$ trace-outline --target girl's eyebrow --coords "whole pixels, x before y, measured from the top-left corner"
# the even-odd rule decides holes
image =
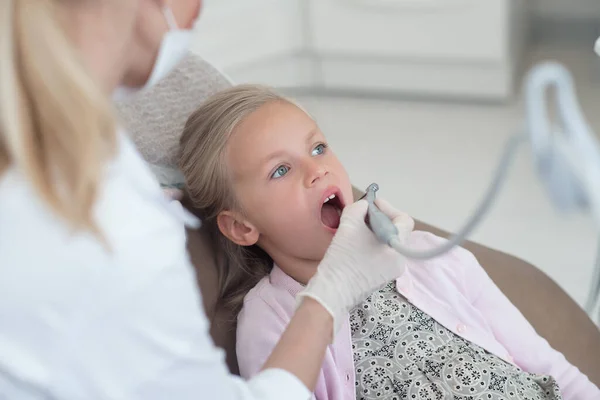
[[[286,153],[285,151],[276,151],[271,153],[264,157],[261,161],[261,165],[263,165],[271,161],[272,160],[280,157]],[[315,127],[308,132],[306,137],[306,141],[307,143],[311,143],[316,136],[318,136],[319,132],[318,128]]]
[[[287,152],[279,150],[281,151],[276,151],[269,154],[265,157],[262,159],[261,164],[262,165],[267,163],[276,158],[278,158],[285,154]]]
[[[315,127],[309,131],[307,135],[306,142],[309,143],[313,141],[314,137],[318,135],[319,131],[318,132],[318,128]]]

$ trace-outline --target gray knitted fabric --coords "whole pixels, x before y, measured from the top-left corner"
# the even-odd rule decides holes
[[[183,178],[176,168],[179,142],[180,135],[187,119],[194,110],[210,96],[219,91],[231,86],[230,81],[221,73],[197,55],[189,53],[168,76],[154,86],[133,95],[122,101],[116,102],[117,111],[121,120],[141,154],[148,163],[162,185],[166,187],[179,187],[183,182]]]

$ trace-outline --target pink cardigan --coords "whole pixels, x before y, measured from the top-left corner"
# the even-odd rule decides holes
[[[406,273],[396,281],[397,290],[413,304],[453,332],[529,372],[550,375],[557,380],[565,400],[585,400],[600,399],[600,390],[583,374],[568,362],[562,354],[552,349],[546,340],[539,336],[523,316],[494,284],[472,254],[463,248],[456,248],[449,253],[436,259],[423,261],[409,261]],[[246,379],[258,373],[280,337],[295,310],[295,295],[303,289],[301,285],[275,266],[270,275],[259,282],[246,296],[243,309],[238,318],[237,337],[237,354],[241,375]],[[349,322],[347,320],[327,350],[314,395],[317,400],[330,400],[355,399],[355,379]],[[426,249],[441,244],[446,240],[429,233],[414,231],[409,240],[410,246],[417,249]]]

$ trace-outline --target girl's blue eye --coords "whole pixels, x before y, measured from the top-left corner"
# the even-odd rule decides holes
[[[319,144],[313,149],[312,154],[313,156],[320,155],[324,153],[327,146],[324,144]]]
[[[279,167],[278,167],[274,173],[272,174],[272,178],[276,178],[275,179],[279,178],[283,176],[289,172],[289,167],[283,165]]]

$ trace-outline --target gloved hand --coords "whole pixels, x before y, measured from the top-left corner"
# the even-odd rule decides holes
[[[414,219],[407,214],[396,209],[388,202],[382,198],[376,198],[375,201],[376,206],[385,214],[389,217],[397,228],[399,232],[399,238],[403,243],[407,240],[409,235],[414,229]]]
[[[386,284],[402,275],[406,261],[404,257],[388,246],[381,243],[365,223],[368,203],[365,199],[344,208],[341,218],[340,225],[316,273],[298,297],[298,305],[304,297],[310,297],[316,300],[334,317],[334,336],[350,310]],[[388,203],[379,199],[375,203],[393,222],[398,227],[400,241],[404,244],[414,227],[414,222],[410,216],[395,209]]]

